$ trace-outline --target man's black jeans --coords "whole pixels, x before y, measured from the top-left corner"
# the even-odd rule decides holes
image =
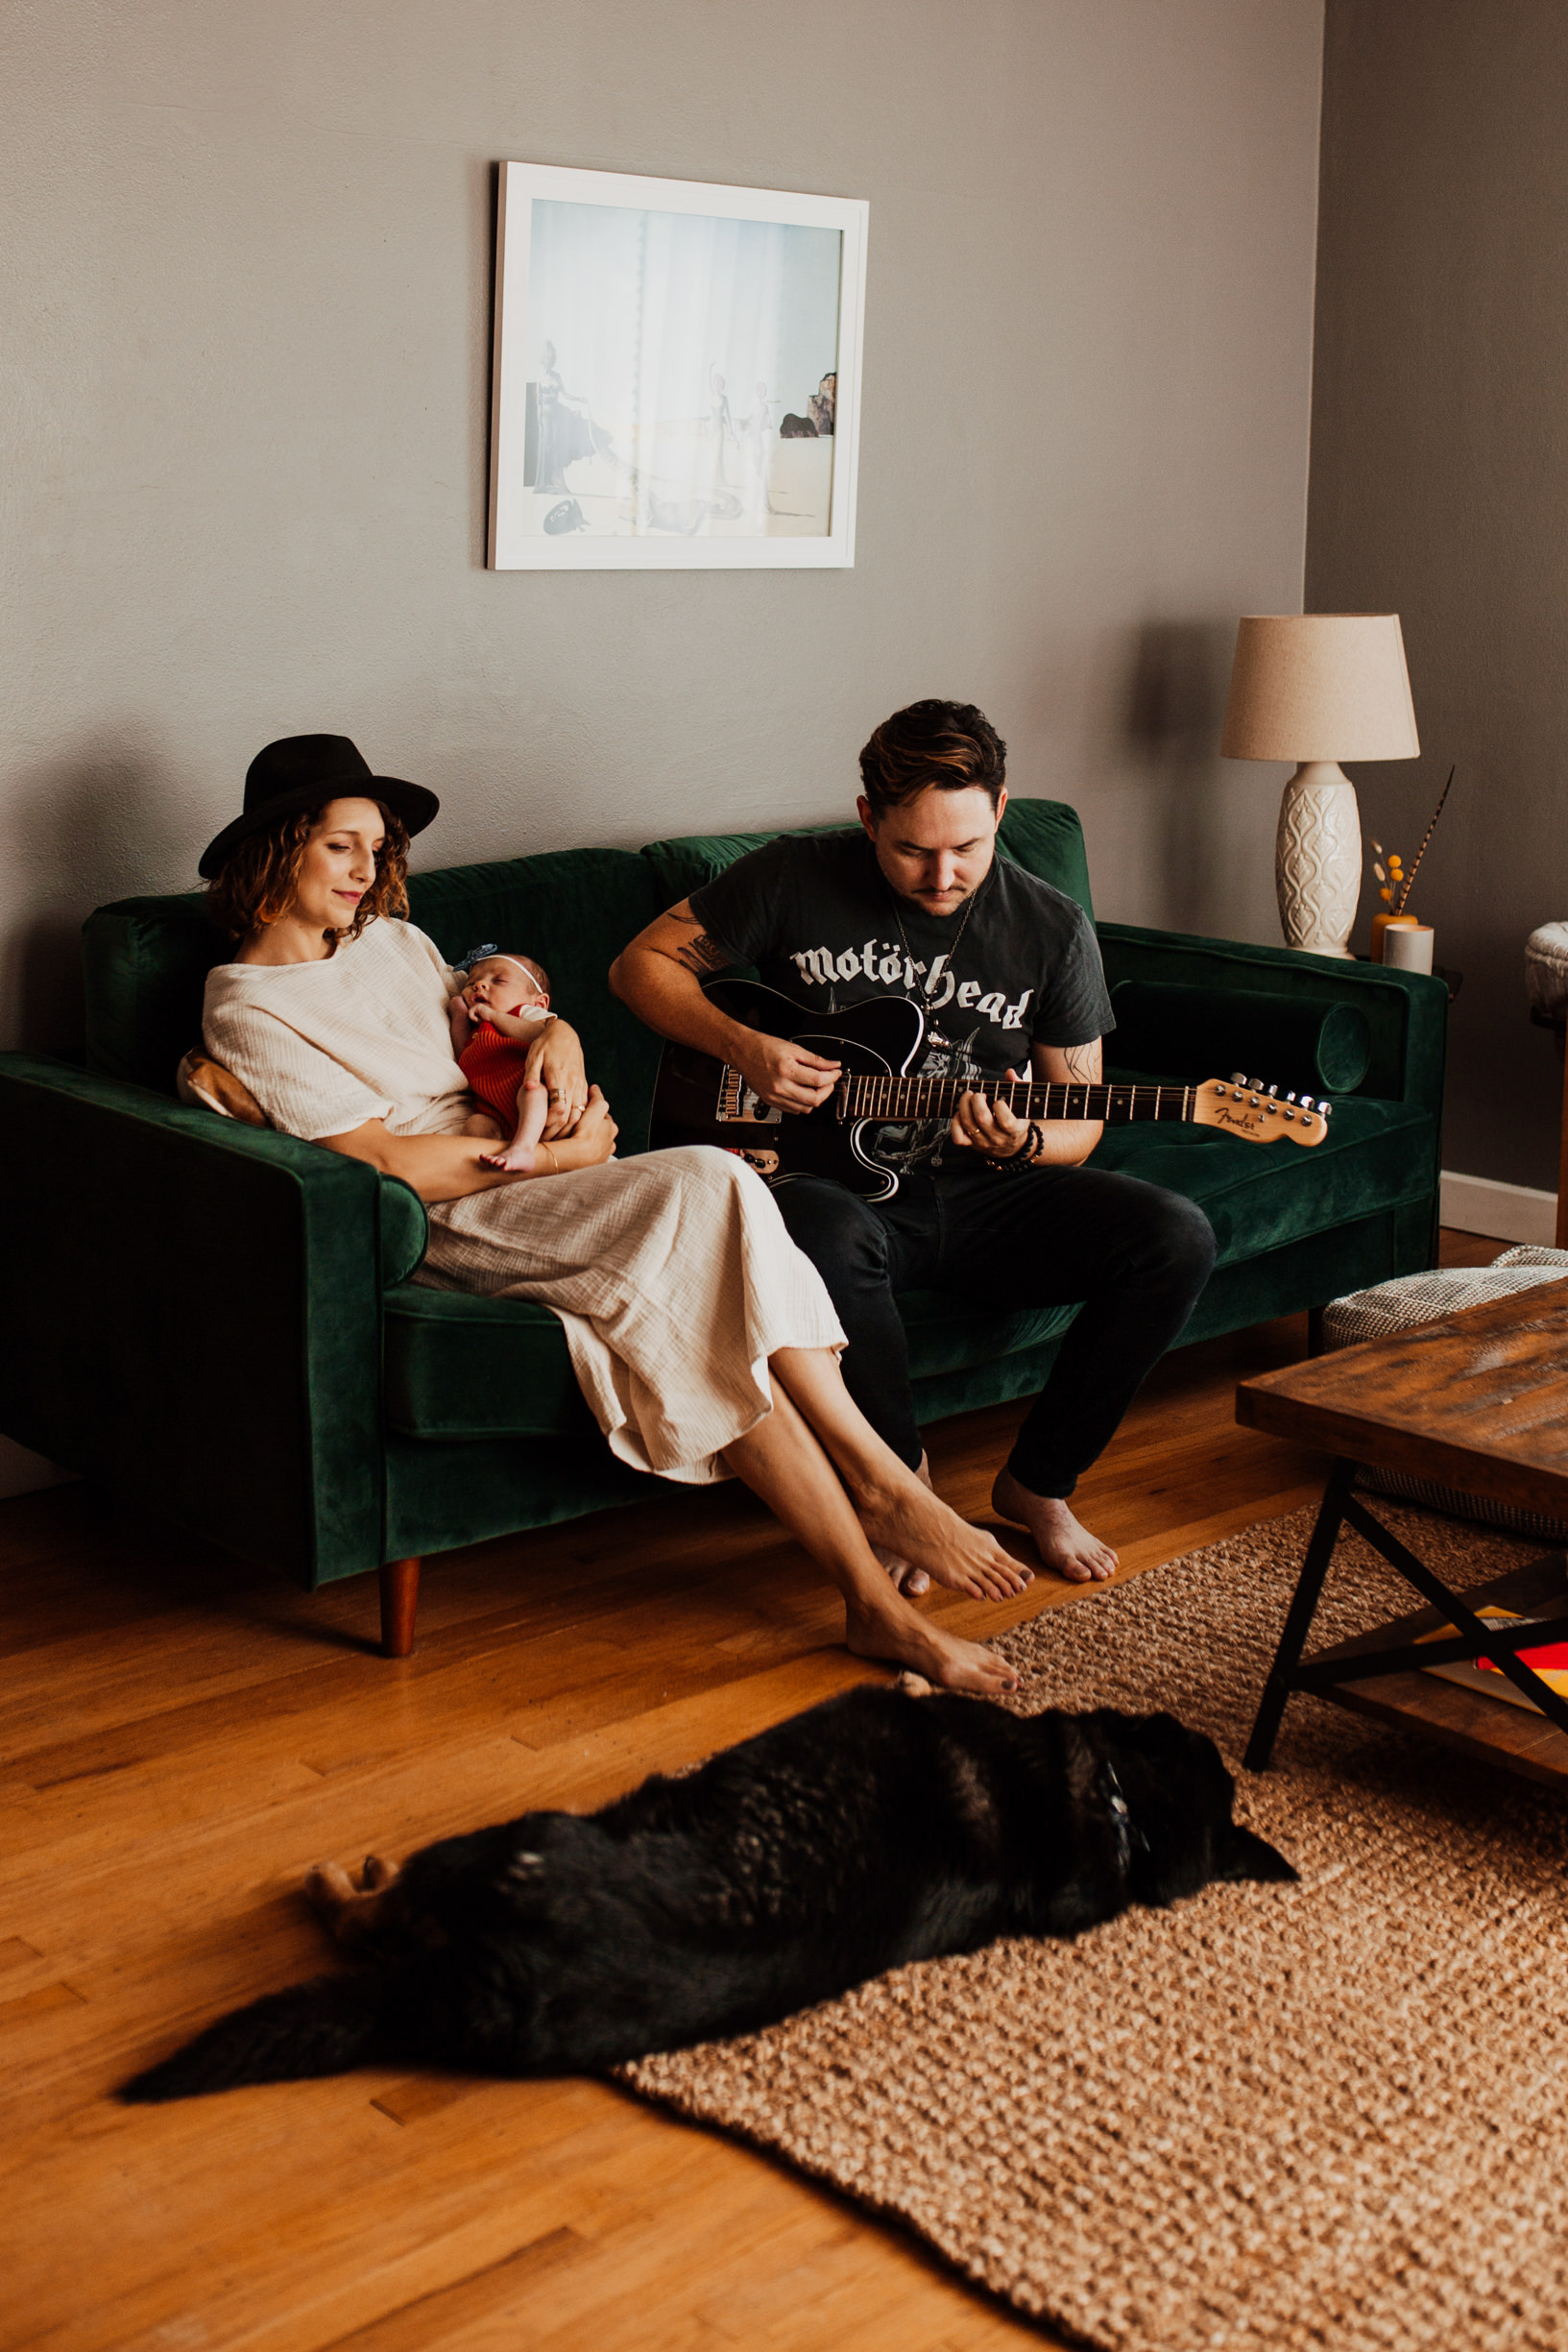
[[[775,1193],[786,1228],[822,1274],[850,1343],[841,1361],[847,1388],[874,1427],[911,1468],[923,1458],[910,1386],[905,1330],[894,1304],[894,1292],[914,1288],[953,1292],[978,1304],[1016,1309],[1082,1301],[1044,1388],[1025,1419],[1007,1465],[1023,1487],[1039,1495],[1064,1498],[1105,1446],[1148,1370],[1179,1334],[1213,1271],[1216,1244],[1206,1216],[1187,1199],[1124,1175],[1078,1166],[1001,1173],[979,1163],[954,1167],[953,1152],[945,1166],[906,1176],[893,1199],[873,1206],[831,1179],[799,1177]]]

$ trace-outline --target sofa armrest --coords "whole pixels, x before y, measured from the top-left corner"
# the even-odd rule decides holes
[[[253,1128],[44,1057],[9,1054],[0,1062],[0,1429],[25,1444],[233,1551],[315,1584],[379,1564],[384,1492],[380,1394],[382,1257],[381,1178],[367,1165],[271,1130]],[[407,1260],[408,1219],[389,1237],[393,1266]]]
[[[1440,1129],[1446,1046],[1447,986],[1435,977],[1294,951],[1101,922],[1097,928],[1109,987],[1129,980],[1172,982],[1204,991],[1213,1006],[1208,1031],[1215,1075],[1224,1077],[1236,1064],[1234,1052],[1226,1058],[1224,1005],[1227,994],[1242,994],[1254,1013],[1259,996],[1273,995],[1285,1003],[1306,999],[1349,1006],[1365,1019],[1368,1043],[1368,1068],[1353,1092],[1401,1102],[1429,1112]],[[1109,1059],[1136,1059],[1136,1035],[1111,1039]]]

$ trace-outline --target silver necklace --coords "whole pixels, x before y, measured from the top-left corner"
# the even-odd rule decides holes
[[[945,962],[951,971],[972,910],[979,892],[977,887],[966,903],[959,926],[950,949],[940,953],[934,962]],[[889,893],[905,952],[907,969],[912,973],[916,967],[895,894]],[[938,982],[928,976],[921,989],[922,1009],[929,1013]]]

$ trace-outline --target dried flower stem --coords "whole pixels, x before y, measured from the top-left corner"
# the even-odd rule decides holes
[[[1457,765],[1452,765],[1441,795],[1406,881],[1394,911],[1402,914],[1415,875],[1442,811],[1457,770]]]

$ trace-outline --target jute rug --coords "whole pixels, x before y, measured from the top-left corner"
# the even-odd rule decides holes
[[[1242,1780],[1238,1812],[1291,1857],[1300,1886],[1217,1886],[1170,1912],[1136,1911],[1071,1945],[1017,1942],[902,1971],[759,2036],[639,2063],[623,2077],[649,2097],[746,2138],[921,2233],[963,2272],[1066,2337],[1110,2352],[1283,2352],[1283,2347],[1559,2352],[1568,2342],[1568,1800],[1309,1698],[1292,1699],[1270,1774]],[[1239,1758],[1311,1523],[1301,1512],[1044,1615],[1000,1641],[1025,1678],[1017,1706],[1167,1706]],[[1456,1587],[1496,1574],[1540,1548],[1387,1505],[1384,1513]],[[1364,1629],[1411,1598],[1358,1538],[1338,1552],[1314,1645]]]

